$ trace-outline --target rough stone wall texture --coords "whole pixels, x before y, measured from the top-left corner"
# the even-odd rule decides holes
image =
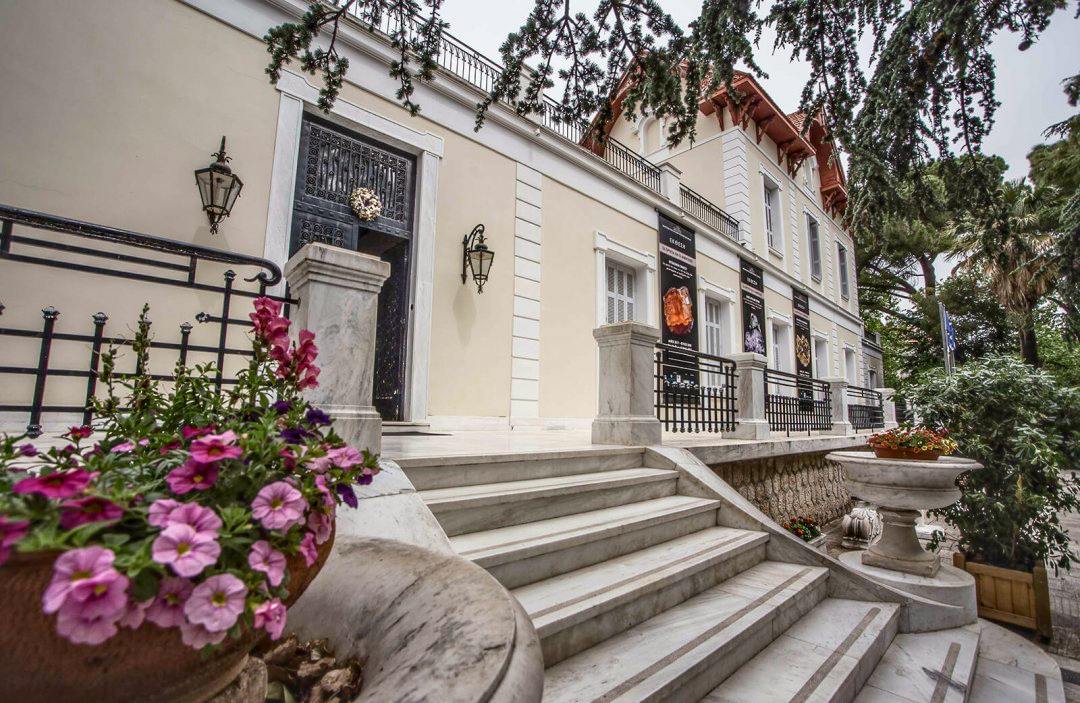
[[[823,452],[726,463],[711,466],[713,471],[759,509],[780,524],[795,516],[810,516],[823,525],[846,514],[851,509],[851,498],[843,482],[843,471],[839,464],[827,460]]]

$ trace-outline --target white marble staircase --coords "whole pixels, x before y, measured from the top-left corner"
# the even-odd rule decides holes
[[[401,466],[443,527],[456,551],[488,571],[513,593],[533,621],[541,640],[545,666],[544,701],[686,701],[767,703],[773,701],[932,701],[940,703],[967,701],[978,648],[978,628],[897,637],[900,604],[829,597],[829,567],[773,561],[766,556],[770,533],[719,526],[722,500],[680,494],[680,471],[647,467],[643,449],[611,449],[401,460]],[[915,666],[905,646],[918,636],[935,645]],[[944,633],[957,633],[955,647]]]

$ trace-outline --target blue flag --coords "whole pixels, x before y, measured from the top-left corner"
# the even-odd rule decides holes
[[[943,308],[944,321],[946,336],[947,351],[952,352],[956,350],[956,338],[955,331],[951,322],[951,319],[946,311]]]

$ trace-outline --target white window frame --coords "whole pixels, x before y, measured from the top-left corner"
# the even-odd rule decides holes
[[[850,385],[856,385],[858,377],[858,362],[857,353],[854,347],[845,343],[843,351],[843,365],[844,377]],[[848,362],[850,357],[851,363]]]
[[[767,248],[776,255],[784,256],[783,198],[782,200],[783,187],[781,181],[763,167],[760,171],[761,178],[762,208],[762,220]],[[767,194],[771,191],[776,201],[770,204]],[[771,233],[768,226],[771,218],[773,226]]]
[[[768,359],[768,368],[787,373],[794,373],[794,350],[792,338],[793,331],[792,318],[777,312],[774,308],[769,308],[766,318],[766,329],[769,337],[767,349]],[[793,395],[796,389],[774,384],[769,392],[775,394]]]
[[[697,303],[699,314],[694,315],[703,321],[702,330],[704,332],[704,324],[706,307],[709,301],[720,304],[722,308],[722,318],[727,330],[721,330],[723,347],[723,351],[719,356],[727,356],[739,349],[735,328],[735,306],[737,298],[735,290],[720,285],[702,276],[698,276],[698,299]],[[712,353],[705,348],[704,341],[701,346],[706,353]]]
[[[821,283],[823,271],[821,244],[821,222],[808,211],[805,210],[808,254],[808,266],[811,278],[814,282]],[[811,236],[812,231],[816,231],[816,236]],[[813,229],[810,224],[814,225]]]
[[[813,349],[814,377],[820,379],[830,378],[832,375],[830,371],[829,341],[827,336],[812,333]],[[818,352],[821,346],[824,350],[823,354]],[[821,373],[823,367],[825,373]]]
[[[658,326],[658,302],[656,292],[656,282],[657,264],[655,255],[635,249],[610,238],[605,233],[597,231],[595,235],[596,305],[596,320],[597,326],[606,324],[607,296],[607,287],[606,282],[608,261],[633,271],[635,275],[635,319],[651,326]]]
[[[848,249],[840,239],[837,239],[837,258],[838,276],[840,284],[840,291],[842,300],[846,301],[850,301],[850,270],[848,254]]]

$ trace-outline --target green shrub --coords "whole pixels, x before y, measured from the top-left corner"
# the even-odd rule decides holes
[[[1058,514],[1080,508],[1076,471],[1080,468],[1080,389],[1060,386],[1051,375],[1012,357],[992,356],[960,366],[951,377],[939,371],[922,377],[909,392],[925,425],[946,427],[958,445],[958,455],[977,460],[986,467],[958,478],[963,497],[953,505],[936,512],[961,532],[959,547],[972,559],[1007,568],[1028,570],[1040,561],[1068,569],[1074,555],[1068,535],[1061,527]]]

